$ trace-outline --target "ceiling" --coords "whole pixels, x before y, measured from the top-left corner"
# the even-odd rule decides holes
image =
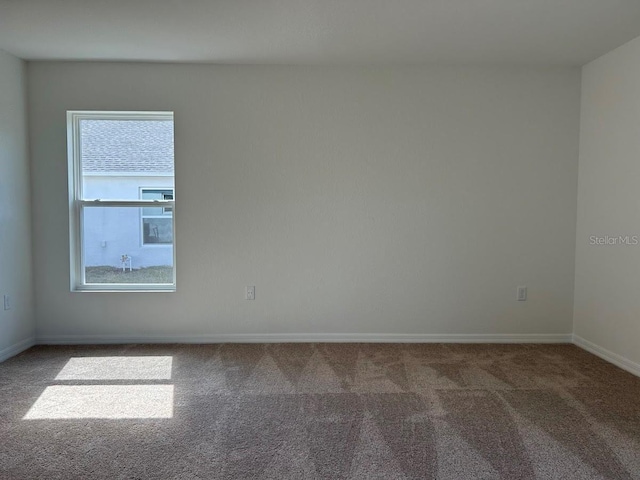
[[[480,63],[534,65],[582,65],[640,35],[640,0],[0,0],[0,49],[29,60],[108,60],[262,64],[375,64]]]

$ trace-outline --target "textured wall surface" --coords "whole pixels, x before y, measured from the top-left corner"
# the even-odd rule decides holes
[[[583,68],[578,211],[576,258],[575,321],[575,334],[635,363],[640,363],[640,297],[637,292],[640,281],[640,199],[640,39],[636,39],[589,64]]]
[[[362,68],[262,67],[34,62],[29,67],[38,334],[43,335],[185,335],[243,333],[515,333],[571,333],[572,325],[580,87],[579,69],[477,68]],[[67,109],[166,110],[175,111],[177,293],[69,293],[69,276],[66,131],[65,114]],[[529,301],[516,302],[516,285],[529,286]],[[256,285],[256,301],[244,301],[244,286]]]
[[[35,320],[33,312],[33,304],[29,178],[29,165],[27,149],[26,94],[26,68],[23,62],[14,57],[0,51],[0,358],[12,353],[32,337],[35,331]],[[6,311],[2,308],[4,294],[11,296],[11,309]]]

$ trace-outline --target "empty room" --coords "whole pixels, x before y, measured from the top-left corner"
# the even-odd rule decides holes
[[[453,479],[640,479],[640,2],[636,0],[87,0],[0,0],[0,479],[315,479]]]

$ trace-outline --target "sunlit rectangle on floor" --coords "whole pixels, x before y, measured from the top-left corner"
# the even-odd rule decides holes
[[[58,385],[47,387],[23,419],[120,419],[173,418],[173,385],[89,385],[77,386]]]
[[[57,375],[56,380],[167,380],[171,378],[172,362],[172,356],[114,356],[110,357],[72,357]]]

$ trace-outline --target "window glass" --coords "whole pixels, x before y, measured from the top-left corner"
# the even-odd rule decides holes
[[[173,266],[172,223],[171,218],[151,220],[143,225],[150,229],[149,238],[151,242],[164,243],[168,248],[147,250],[140,248],[140,234],[139,219],[142,207],[95,207],[89,206],[83,209],[83,245],[85,282],[97,284],[108,283],[128,283],[169,284],[173,283]],[[161,224],[157,220],[167,220]]]
[[[89,200],[97,199],[104,200],[139,200],[140,187],[145,186],[157,185],[173,190],[174,180],[174,151],[173,122],[164,120],[123,120],[81,119],[80,124],[80,145],[82,180],[82,198]]]

